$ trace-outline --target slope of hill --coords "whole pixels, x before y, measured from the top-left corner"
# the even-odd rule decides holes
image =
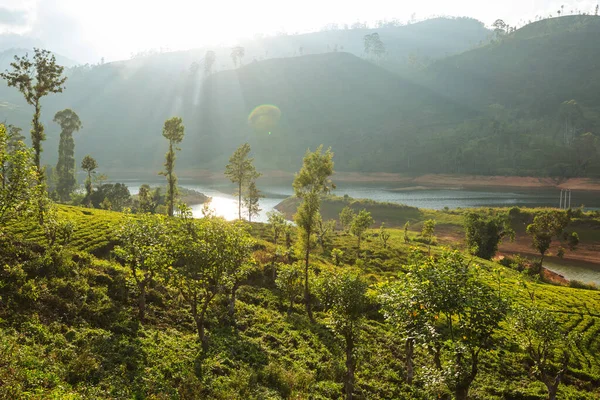
[[[329,53],[285,59],[273,59],[251,64],[235,70],[219,72],[204,80],[201,72],[195,73],[173,67],[163,68],[137,60],[127,63],[103,65],[86,71],[73,71],[64,93],[44,99],[43,117],[48,135],[45,156],[46,162],[53,162],[59,131],[50,118],[60,109],[71,107],[79,114],[85,128],[76,135],[76,154],[92,153],[104,168],[152,168],[157,171],[161,168],[165,145],[161,132],[163,121],[173,115],[181,115],[187,128],[179,164],[181,168],[222,168],[235,148],[245,141],[251,142],[257,154],[257,161],[262,168],[294,170],[308,147],[314,148],[322,143],[334,147],[336,152],[346,160],[338,165],[339,170],[398,170],[396,154],[406,150],[407,137],[416,131],[425,137],[440,126],[449,126],[462,120],[470,112],[447,100],[384,69],[347,53]],[[278,106],[282,118],[267,129],[248,125],[248,116],[255,108],[265,104]],[[26,108],[15,89],[2,89],[11,92],[10,99],[21,106],[22,115],[26,115]],[[6,112],[0,116],[12,123],[13,114]],[[27,120],[20,120],[21,126],[27,126]]]
[[[109,251],[116,242],[115,232],[125,216],[115,212],[59,206],[59,215],[75,222],[71,244],[48,246],[44,234],[34,221],[33,226],[15,226],[21,234],[1,236],[0,256],[3,284],[0,288],[0,361],[5,368],[0,369],[0,398],[120,399],[125,398],[233,399],[342,398],[345,353],[342,341],[332,326],[330,313],[317,304],[314,322],[309,321],[301,306],[295,305],[287,312],[288,300],[273,282],[280,270],[273,267],[284,245],[280,237],[279,249],[272,242],[271,230],[263,224],[251,225],[256,242],[257,269],[240,284],[233,321],[227,314],[227,293],[219,293],[210,306],[206,320],[207,340],[205,348],[197,338],[193,320],[174,280],[158,278],[173,272],[160,271],[148,291],[145,321],[137,320],[138,294],[129,267],[118,264]],[[530,304],[529,295],[534,292],[538,307],[551,311],[563,329],[579,336],[569,347],[571,357],[557,398],[590,400],[599,398],[600,292],[548,285],[529,280],[513,269],[479,259],[470,260],[479,277],[512,301],[515,306]],[[403,361],[406,354],[403,330],[384,321],[376,297],[372,296],[364,315],[357,346],[356,397],[372,399],[426,399],[450,396],[433,370],[434,357],[422,346],[415,346],[415,381],[408,385]],[[353,268],[369,281],[373,295],[379,292],[378,283],[397,278],[412,251],[427,253],[427,247],[415,241],[405,244],[403,230],[387,230],[391,235],[387,248],[383,248],[374,230],[367,232],[362,252],[356,252],[356,238],[337,231],[325,251],[315,250],[313,256],[315,270],[346,271]],[[528,355],[515,344],[520,339],[509,318],[494,335],[494,347],[480,352],[480,369],[469,394],[474,398],[543,400],[548,397],[544,386],[531,375]],[[332,247],[343,250],[339,267],[333,266]],[[441,249],[434,245],[432,255],[439,256]],[[560,354],[550,354],[551,361],[558,361]],[[86,252],[95,251],[103,260]],[[452,364],[443,358],[444,367]],[[434,217],[444,218],[441,212]]]
[[[489,45],[446,58],[435,63],[425,72],[431,81],[431,87],[435,90],[474,107],[481,106],[485,107],[497,103],[526,115],[540,116],[556,115],[559,105],[565,101],[574,99],[590,109],[600,110],[600,88],[600,48],[596,43],[600,28],[600,16],[568,16],[533,23]]]

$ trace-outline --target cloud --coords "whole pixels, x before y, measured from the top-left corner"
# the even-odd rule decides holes
[[[22,10],[12,10],[4,7],[0,7],[0,25],[11,26],[24,26],[27,22],[27,15],[26,11]]]

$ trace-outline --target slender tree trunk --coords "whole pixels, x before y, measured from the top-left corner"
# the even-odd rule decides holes
[[[414,366],[413,362],[414,348],[414,337],[410,337],[406,339],[405,346],[406,359],[405,363],[406,369],[406,383],[410,385],[412,384],[414,376]]]
[[[311,231],[306,231],[307,237],[305,255],[305,267],[304,276],[305,280],[304,285],[304,294],[305,306],[307,314],[311,322],[315,321],[314,320],[311,307],[311,303],[309,285],[309,271],[310,249],[310,237]]]
[[[169,143],[169,155],[167,156],[168,160],[167,171],[169,189],[168,190],[168,214],[171,218],[174,214],[174,182],[173,178],[174,158],[173,144],[171,140]]]
[[[242,218],[241,207],[242,198],[241,200],[242,194],[242,179],[239,180],[238,193],[238,202],[239,220],[243,219]]]
[[[457,387],[455,391],[455,399],[458,400],[466,400],[468,399],[468,395],[469,387],[465,387],[462,386],[458,387]]]
[[[355,376],[355,362],[353,354],[354,346],[354,341],[352,337],[346,337],[346,369],[347,369],[345,381],[346,400],[352,400],[353,396]]]

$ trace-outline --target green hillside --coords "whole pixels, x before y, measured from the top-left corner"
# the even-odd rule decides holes
[[[293,171],[305,149],[324,144],[333,148],[341,161],[336,166],[343,171],[371,172],[438,173],[572,177],[577,176],[600,177],[600,105],[599,48],[594,44],[600,27],[600,16],[570,16],[536,22],[475,48],[464,44],[482,33],[482,25],[472,20],[434,20],[404,27],[381,27],[381,37],[390,47],[389,55],[378,61],[358,57],[358,47],[319,52],[303,51],[303,57],[276,51],[252,60],[246,59],[240,68],[219,67],[217,71],[205,77],[199,51],[157,54],[121,62],[69,69],[66,92],[42,99],[42,119],[46,126],[44,162],[54,164],[58,141],[58,127],[50,121],[56,111],[69,107],[78,112],[84,127],[75,137],[78,159],[91,152],[103,170],[117,173],[127,170],[149,175],[160,169],[166,145],[160,133],[164,121],[175,114],[182,117],[187,130],[179,160],[181,168],[188,171],[203,169],[221,171],[230,153],[243,142],[249,142],[255,150],[260,169]],[[31,110],[13,88],[0,87],[0,119],[27,128]],[[305,48],[303,40],[331,42],[344,38],[355,44],[365,31],[349,29],[263,39],[276,47],[288,43]],[[429,49],[423,52],[436,61],[421,63],[410,72],[392,60],[404,58],[415,49],[406,43]],[[256,50],[249,46],[247,56]]]
[[[329,313],[318,307],[316,311],[316,322],[310,323],[299,305],[288,316],[286,301],[273,282],[277,270],[274,263],[284,247],[280,239],[277,251],[268,226],[253,223],[252,229],[257,241],[254,254],[259,266],[239,288],[234,328],[226,318],[226,299],[221,294],[211,307],[208,318],[208,350],[202,350],[187,310],[170,281],[157,280],[149,291],[147,318],[142,325],[135,318],[136,294],[130,272],[104,252],[99,259],[84,252],[96,247],[88,239],[109,243],[124,217],[120,213],[59,206],[59,215],[76,222],[72,243],[66,247],[48,247],[38,230],[12,227],[11,240],[4,236],[0,253],[2,284],[0,288],[0,362],[6,367],[1,370],[0,398],[45,398],[94,399],[98,398],[183,399],[205,398],[226,399],[273,399],[296,398],[334,399],[342,397],[343,349],[331,326]],[[516,271],[482,260],[475,260],[481,278],[495,286],[501,276],[501,290],[508,293],[515,305],[529,303],[529,292],[534,291],[539,306],[552,311],[564,328],[580,336],[574,345],[568,371],[558,393],[561,399],[597,399],[600,379],[600,292],[552,286],[525,280],[528,290],[522,289],[522,278]],[[403,372],[404,340],[382,317],[377,302],[369,305],[359,344],[356,397],[372,399],[424,399],[447,393],[438,385],[427,385],[427,352],[419,348],[416,352],[418,381],[412,386],[405,385]],[[355,266],[370,284],[373,294],[378,290],[377,284],[400,275],[411,251],[427,252],[427,246],[415,242],[405,245],[402,230],[392,230],[389,247],[384,249],[375,230],[368,233],[360,255],[355,251],[356,239],[342,232],[336,233],[326,251],[317,250],[314,266],[318,272],[333,268],[331,248],[343,250],[340,272]],[[482,353],[480,371],[470,393],[473,398],[498,399],[546,399],[545,388],[529,375],[525,355],[518,350],[510,324],[504,324],[496,336],[499,349]],[[443,249],[434,247],[436,258]]]

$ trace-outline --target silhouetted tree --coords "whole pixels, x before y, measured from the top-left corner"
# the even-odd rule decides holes
[[[57,184],[56,189],[61,201],[68,201],[72,192],[76,186],[74,149],[75,147],[73,136],[73,132],[81,130],[82,124],[77,114],[72,109],[66,109],[56,113],[53,121],[61,126],[61,130],[58,154],[58,161],[56,166]]]
[[[180,150],[176,145],[182,142],[184,135],[184,126],[180,117],[173,117],[165,121],[163,129],[163,135],[169,142],[169,149],[165,157],[165,170],[159,174],[166,176],[167,180],[167,193],[166,202],[168,215],[173,217],[174,213],[175,201],[177,194],[177,177],[174,172],[175,162],[176,157],[175,150]]]
[[[225,175],[234,183],[238,183],[238,188],[237,192],[238,196],[238,216],[241,221],[242,217],[242,212],[241,214],[242,202],[243,188],[252,181],[258,178],[261,175],[256,170],[253,164],[254,159],[248,157],[251,150],[249,143],[245,143],[238,148],[230,158],[225,170]]]

